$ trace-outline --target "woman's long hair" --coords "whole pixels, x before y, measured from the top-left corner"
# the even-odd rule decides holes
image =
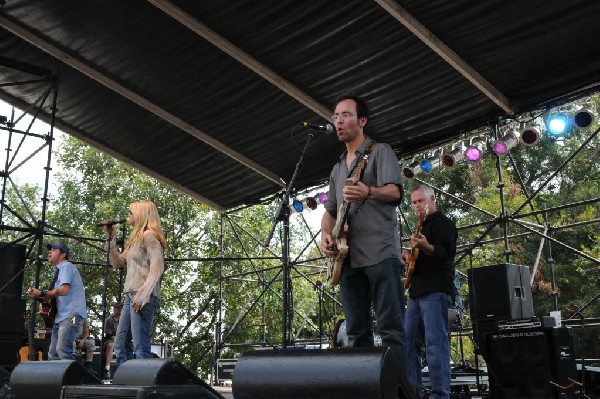
[[[128,248],[137,242],[138,242],[143,244],[143,235],[146,230],[150,230],[161,244],[163,251],[166,247],[166,241],[162,229],[160,219],[156,205],[152,201],[146,200],[132,202],[129,207],[133,217],[133,231],[130,236],[127,245]]]

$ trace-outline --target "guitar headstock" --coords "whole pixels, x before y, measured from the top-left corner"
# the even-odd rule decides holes
[[[427,204],[421,211],[417,211],[417,215],[419,218],[423,218],[427,216],[429,212],[429,205]]]

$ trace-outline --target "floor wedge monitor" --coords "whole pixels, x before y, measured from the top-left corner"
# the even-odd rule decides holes
[[[13,371],[10,379],[11,391],[14,399],[30,399],[34,398],[55,399],[59,399],[63,386],[68,385],[101,384],[102,382],[92,374],[82,365],[76,361],[72,360],[58,360],[56,361],[33,361],[20,363]]]
[[[233,394],[235,399],[343,399],[384,399],[411,398],[398,364],[388,348],[378,347],[374,348],[344,348],[325,350],[264,350],[248,352],[238,360],[233,377]]]

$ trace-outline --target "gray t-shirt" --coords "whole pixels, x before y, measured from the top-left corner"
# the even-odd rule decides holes
[[[348,237],[350,266],[355,268],[374,265],[386,259],[399,257],[400,249],[400,241],[396,208],[400,201],[385,203],[369,198],[370,199],[350,204],[348,215],[349,230]],[[369,156],[367,166],[364,171],[361,181],[368,186],[379,187],[389,184],[397,184],[402,192],[402,185],[397,157],[388,143],[377,143]],[[325,209],[336,218],[339,207],[343,202],[342,190],[350,173],[346,165],[346,152],[344,152],[333,168],[330,177],[328,200],[325,204]],[[360,159],[371,139],[367,138],[357,152],[357,156],[352,166]]]

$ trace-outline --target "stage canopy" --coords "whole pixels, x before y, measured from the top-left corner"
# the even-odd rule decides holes
[[[59,81],[56,125],[65,131],[220,210],[255,202],[280,190],[291,177],[309,132],[299,125],[303,120],[324,125],[329,119],[335,98],[350,91],[366,97],[373,109],[367,133],[377,140],[390,143],[401,160],[421,150],[453,142],[469,131],[509,115],[546,106],[596,90],[600,71],[600,1],[550,0],[452,0],[347,0],[343,1],[255,0],[146,1],[136,0],[2,0],[0,4],[0,98],[21,107],[36,102],[41,92],[34,84],[9,85],[5,83],[30,80],[48,73],[30,66],[38,66],[51,72]],[[327,181],[330,169],[343,149],[335,135],[316,131],[295,187],[301,189]]]

